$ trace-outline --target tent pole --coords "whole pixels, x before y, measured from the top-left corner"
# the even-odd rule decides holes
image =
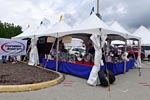
[[[126,73],[126,59],[124,62],[124,73]],[[127,52],[127,40],[125,40],[125,52]]]
[[[56,71],[58,71],[58,57],[59,45],[59,41],[58,32],[57,34],[57,38],[58,36],[57,41],[57,48],[56,61]]]
[[[97,0],[97,14],[96,12],[97,17],[100,17],[98,18],[102,19],[102,17],[99,12],[99,0]]]
[[[56,37],[51,47],[49,54],[51,53],[55,43],[56,39]],[[48,62],[48,57],[44,66],[44,69],[46,67]]]
[[[27,52],[23,60],[23,62],[24,62],[27,56],[27,54],[28,54],[31,47],[31,43],[28,48]]]
[[[141,63],[141,40],[139,40],[138,43],[138,47],[139,47],[137,61],[138,59],[137,63],[138,61],[138,65],[139,71],[138,69],[139,73],[139,76],[141,76],[141,66],[142,68]]]

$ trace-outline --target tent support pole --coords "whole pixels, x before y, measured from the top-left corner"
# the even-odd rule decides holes
[[[139,40],[138,43],[138,47],[139,47],[137,61],[138,59],[137,63],[138,61],[138,65],[139,71],[138,69],[139,73],[139,76],[141,76],[141,66],[142,68],[141,63],[141,40]]]
[[[59,45],[59,41],[58,32],[57,34],[57,38],[58,36],[57,41],[57,49],[56,62],[56,71],[58,71],[58,57]]]
[[[24,62],[27,56],[27,54],[28,54],[31,47],[31,44],[30,44],[26,54],[23,60],[23,62]]]
[[[124,73],[126,73],[126,59],[124,62]],[[127,40],[125,40],[125,52],[127,52]]]
[[[49,55],[51,53],[55,43],[56,39],[55,37],[55,39],[50,50]],[[44,68],[46,68],[48,60],[48,57],[44,66]]]

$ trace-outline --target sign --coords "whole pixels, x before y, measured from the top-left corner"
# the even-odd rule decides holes
[[[72,37],[70,36],[66,36],[62,38],[62,43],[71,43],[72,39]]]
[[[10,55],[8,56],[14,55],[12,56],[26,55],[27,40],[22,40],[12,39],[8,39],[0,38],[0,55]]]
[[[53,37],[47,37],[47,43],[51,43],[55,42],[55,38]]]

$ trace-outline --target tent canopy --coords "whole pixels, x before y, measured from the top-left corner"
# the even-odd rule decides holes
[[[136,40],[140,40],[140,37],[138,37],[133,35],[124,28],[116,21],[113,23],[112,24],[110,27],[116,31],[120,32],[120,34],[121,32],[123,36],[127,38],[126,39]]]
[[[107,25],[100,19],[94,14],[91,15],[81,23],[79,25],[72,28],[64,22],[62,21],[58,23],[57,23],[51,27],[49,28],[43,27],[45,26],[40,26],[39,28],[34,31],[25,32],[15,37],[16,38],[28,38],[26,37],[30,38],[34,36],[38,37],[42,36],[46,36],[61,37],[67,35],[72,35],[74,39],[75,38],[76,38],[80,37],[82,39],[84,37],[81,37],[83,35],[84,36],[83,34],[87,34],[91,35],[92,34],[96,34],[101,35],[103,32],[103,34],[107,34],[107,39],[114,40],[126,40],[124,39],[131,37],[129,38],[133,38],[133,36],[131,35],[129,35],[129,33],[124,31],[118,31],[118,29],[122,29],[117,27],[118,28],[113,29]],[[78,35],[80,34],[81,36]],[[127,34],[125,34],[126,32]],[[135,39],[135,36],[134,37]]]
[[[149,40],[150,32],[147,28],[142,25],[143,26],[141,26],[133,33],[136,37],[137,36],[141,37],[141,44],[150,44],[150,40],[149,42],[150,38]]]
[[[17,39],[30,38],[29,36],[30,36],[32,32],[33,34],[36,29],[37,31],[37,27],[30,27],[28,28],[22,33],[16,36],[12,37],[12,39]]]
[[[46,29],[44,33],[40,34],[40,33],[35,35],[38,37],[43,36],[48,36],[59,37],[57,36],[58,34],[57,33],[61,34],[59,33],[64,33],[71,30],[71,26],[70,26],[63,21],[62,21],[60,22],[59,22],[55,24],[51,27],[50,27],[47,29]]]
[[[66,31],[67,30],[63,31],[59,31],[59,29],[58,29],[54,31],[48,32],[42,35],[46,36],[44,35],[48,36],[61,37],[66,35],[70,35],[74,36],[74,38],[80,37],[76,35],[80,35],[79,34],[81,35],[86,34],[92,35],[90,34],[96,34],[101,35],[101,33],[106,34],[107,34],[109,39],[125,39],[125,36],[121,33],[114,30],[107,25],[94,14],[93,14],[90,16],[77,26],[76,26],[71,29]],[[76,36],[78,37],[75,37]]]
[[[48,29],[46,28],[50,26],[50,21],[48,19],[44,18],[43,18],[40,24],[40,26],[37,25],[31,26],[22,33],[14,37],[11,38],[14,39],[21,39],[28,38],[32,38],[36,36],[38,35],[36,34],[43,34],[41,33],[45,32],[46,29]]]

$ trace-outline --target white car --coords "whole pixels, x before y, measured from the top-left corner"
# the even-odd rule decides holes
[[[150,60],[150,44],[146,44],[141,46],[143,51],[144,51],[145,57],[146,59]]]
[[[69,54],[73,54],[77,56],[76,57],[80,56],[80,53],[83,57],[84,56],[86,52],[85,53],[85,49],[81,48],[72,48],[69,50]]]

